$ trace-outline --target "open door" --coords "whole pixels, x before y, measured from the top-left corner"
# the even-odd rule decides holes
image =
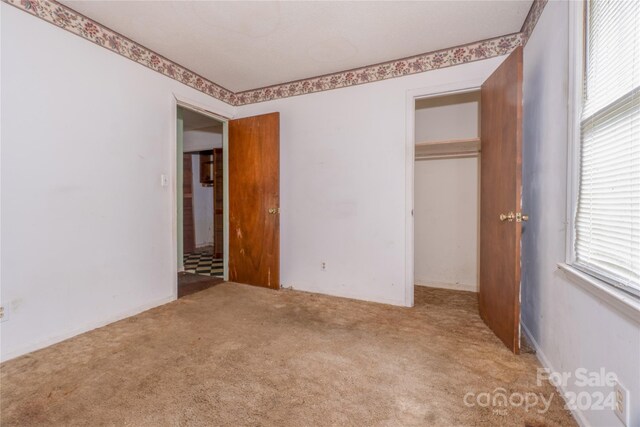
[[[213,232],[214,244],[213,252],[216,259],[222,259],[224,250],[223,223],[224,202],[223,191],[223,182],[224,178],[223,167],[223,149],[213,149],[213,171],[214,175],[213,196],[213,220],[214,228]]]
[[[229,121],[229,254],[229,281],[277,289],[280,285],[279,278],[279,112]]]
[[[480,202],[480,257],[479,310],[482,318],[507,347],[517,354],[520,347],[520,292],[521,204],[522,84],[522,48],[518,47],[483,84],[481,90],[481,179]]]
[[[191,153],[184,153],[183,156],[183,235],[183,250],[185,254],[194,252],[196,247],[194,211],[193,207],[194,203],[193,194],[193,188],[192,157]]]

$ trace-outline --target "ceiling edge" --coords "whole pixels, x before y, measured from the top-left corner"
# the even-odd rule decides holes
[[[238,106],[352,86],[414,74],[508,54],[518,46],[526,44],[548,0],[534,0],[520,32],[400,59],[310,78],[235,93],[207,79],[93,20],[54,0],[1,0],[4,2],[94,43],[197,90],[233,106]]]
[[[522,26],[520,31],[522,35],[522,46],[526,45],[547,3],[547,0],[534,0]]]
[[[215,83],[147,48],[64,5],[53,0],[1,0],[4,2],[65,30],[70,32],[133,61],[233,106],[234,93],[227,89]]]
[[[449,48],[401,59],[311,78],[236,93],[236,106],[261,102],[288,97],[318,92],[390,79],[476,61],[507,54],[522,44],[520,32],[486,40]]]

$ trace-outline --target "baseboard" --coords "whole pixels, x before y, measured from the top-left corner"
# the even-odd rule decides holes
[[[445,289],[466,291],[475,292],[479,292],[476,285],[457,283],[451,283],[429,282],[416,282],[415,285],[420,286]]]
[[[348,292],[344,292],[333,289],[328,290],[324,287],[304,286],[291,285],[281,284],[281,288],[286,289],[329,296],[350,299],[361,301],[377,303],[405,307],[404,301],[374,296],[375,297]]]
[[[81,334],[107,325],[124,319],[176,300],[176,294],[172,295],[122,312],[99,322],[94,322],[80,328],[76,328],[62,334],[34,343],[22,347],[5,355],[1,362],[5,362],[12,359],[50,346],[74,337]]]
[[[528,341],[534,348],[536,352],[536,356],[539,361],[543,367],[548,369],[552,372],[560,372],[554,368],[526,326],[521,322],[521,328],[522,332],[526,337]],[[590,427],[591,425],[586,419],[583,413],[578,409],[572,409],[571,414],[581,427]],[[567,391],[564,386],[561,386],[560,389],[563,394]]]

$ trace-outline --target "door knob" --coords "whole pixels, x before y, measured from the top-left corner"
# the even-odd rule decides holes
[[[499,217],[500,221],[507,221],[512,222],[516,217],[516,215],[512,212],[511,211],[507,214],[500,214]]]
[[[499,217],[500,221],[507,221],[512,222],[514,221],[519,222],[528,221],[529,217],[528,215],[520,213],[514,214],[511,210],[509,213],[505,214],[500,214]]]
[[[279,213],[279,208],[269,208],[268,211],[269,214],[274,214]]]

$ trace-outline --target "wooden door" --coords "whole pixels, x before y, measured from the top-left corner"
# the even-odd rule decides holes
[[[522,74],[522,48],[518,47],[483,84],[481,90],[481,170],[480,213],[480,258],[479,309],[481,318],[514,354],[519,352],[520,342],[520,257],[521,223],[516,217],[520,212],[521,204]]]
[[[214,229],[213,233],[214,245],[214,257],[221,260],[223,256],[223,249],[224,245],[223,238],[223,158],[222,149],[213,149],[213,173],[214,177],[213,182],[213,213],[214,217],[213,219]]]
[[[193,177],[192,170],[192,155],[189,153],[184,153],[183,156],[183,249],[184,253],[191,253],[195,251],[195,227],[193,205],[193,186],[192,182]]]
[[[279,112],[235,120],[229,122],[229,270],[229,279],[235,282],[278,289],[280,284],[279,279]]]

